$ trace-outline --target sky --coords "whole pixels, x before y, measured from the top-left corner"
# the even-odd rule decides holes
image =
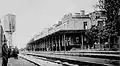
[[[0,0],[0,19],[2,19],[4,15],[9,13],[17,15],[16,16],[16,30],[13,34],[13,44],[19,48],[21,48],[25,47],[27,43],[34,35],[39,33],[45,28],[47,28],[51,26],[61,20],[61,18],[65,15],[63,14],[71,13],[80,12],[80,10],[85,10],[86,13],[89,13],[94,11],[94,7],[93,6],[99,1],[97,0]]]

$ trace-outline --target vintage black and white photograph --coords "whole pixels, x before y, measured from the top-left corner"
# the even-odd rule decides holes
[[[120,0],[0,0],[0,66],[120,66]]]

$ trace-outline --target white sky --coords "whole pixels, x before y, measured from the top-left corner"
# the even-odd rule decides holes
[[[80,12],[81,9],[83,9],[88,13],[93,11],[94,9],[93,5],[95,5],[98,0],[0,0],[0,18],[2,18],[5,14],[12,13],[16,15],[16,31],[13,35],[13,44],[17,45],[19,49],[20,48],[25,47],[26,43],[31,39],[33,35],[37,33],[42,31],[43,29],[48,27],[56,23],[63,17],[65,13],[71,13]]]

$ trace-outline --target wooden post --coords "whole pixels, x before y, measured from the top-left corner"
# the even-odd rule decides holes
[[[42,47],[43,45],[42,49],[44,52],[44,38],[43,40],[43,44]]]
[[[47,52],[48,44],[48,38],[46,36],[46,50]]]
[[[44,38],[43,40],[43,52],[44,50]]]
[[[62,34],[62,40],[61,38],[62,42],[62,45],[61,45],[63,48],[64,43],[64,41],[63,43],[64,38]],[[64,49],[62,49],[62,50],[63,50]]]
[[[52,52],[53,50],[53,40],[54,40],[52,35]]]
[[[35,51],[35,44],[33,44],[33,51]]]
[[[49,52],[51,48],[50,38],[49,36]]]
[[[56,48],[56,52],[57,50],[57,37],[55,35],[55,42],[56,46],[55,44]]]
[[[44,50],[45,52],[46,44],[46,37],[45,39]]]
[[[50,37],[48,38],[49,40],[49,46],[48,50],[50,50],[50,43],[51,45],[50,41]]]
[[[40,42],[41,46],[40,44],[41,48],[41,52],[42,50],[42,41]]]
[[[48,52],[49,44],[49,37],[47,37],[47,49],[46,49]]]
[[[40,46],[40,49],[42,52],[42,40],[40,43],[41,48]]]
[[[43,50],[43,41],[42,43],[42,52]]]
[[[59,34],[59,51],[61,51],[61,44],[60,46],[61,43],[61,39]]]
[[[45,46],[44,44],[45,48],[44,46],[44,52],[46,48],[46,37],[45,39]]]
[[[44,50],[44,38],[43,40],[43,52]]]
[[[48,40],[46,36],[46,48],[45,48],[47,52],[48,44]]]
[[[83,35],[81,33],[81,41],[82,43],[81,48],[83,51]]]
[[[43,51],[45,51],[45,38],[44,40],[44,44]]]
[[[64,48],[66,52],[66,43],[65,45],[66,38],[65,40],[66,37],[64,32]]]
[[[49,38],[47,37],[46,43],[47,41],[46,47],[46,51],[48,51],[49,43]]]

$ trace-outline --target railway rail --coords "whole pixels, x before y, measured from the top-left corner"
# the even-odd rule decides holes
[[[64,58],[62,54],[60,58],[60,54],[58,58],[58,56],[46,55],[38,54],[28,53],[24,53],[25,57],[26,56],[32,57],[38,60],[42,60],[48,63],[48,62],[52,63],[56,63],[57,65],[55,66],[59,65],[57,66],[95,66],[99,65],[100,66],[118,66],[114,64],[115,65],[108,63],[99,63],[87,61],[87,58],[86,61],[81,61],[77,60],[67,57],[65,59],[65,56]],[[106,60],[108,60],[107,58]],[[102,60],[102,62],[103,62],[103,61]]]

